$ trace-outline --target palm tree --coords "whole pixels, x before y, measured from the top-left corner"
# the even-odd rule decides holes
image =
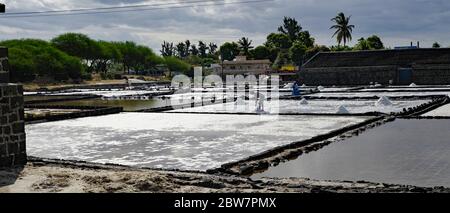
[[[214,43],[210,42],[209,45],[209,54],[213,55],[215,54],[218,47],[216,43]]]
[[[252,40],[247,39],[249,38],[243,37],[238,41],[239,48],[243,53],[243,54],[247,56],[249,54],[249,50],[253,48],[253,46],[251,46],[252,42]]]
[[[199,41],[198,46],[198,48],[199,54],[201,58],[205,58],[207,54],[208,46],[203,41]]]
[[[192,46],[191,44],[191,47],[190,51],[191,55],[198,56],[199,52],[199,51],[195,44],[193,44]]]
[[[347,17],[346,17],[344,13],[341,12],[334,18],[330,20],[334,22],[337,23],[330,28],[331,29],[336,29],[336,30],[332,37],[336,36],[338,44],[339,47],[342,42],[343,42],[345,47],[347,43],[347,42],[352,40],[352,31],[355,26],[353,25],[349,25],[349,23],[351,16]]]
[[[185,43],[185,48],[186,46],[185,53],[186,57],[190,55],[190,50],[191,44],[190,40],[186,40]]]

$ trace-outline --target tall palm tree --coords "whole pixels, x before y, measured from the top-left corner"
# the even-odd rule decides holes
[[[215,54],[218,47],[216,43],[214,43],[210,42],[209,45],[209,54],[213,55]]]
[[[344,13],[341,12],[335,17],[330,20],[336,23],[329,29],[336,29],[336,30],[332,37],[336,37],[339,47],[342,42],[343,42],[345,47],[347,43],[347,42],[352,40],[352,31],[355,26],[349,24],[351,16],[347,17],[346,17]]]
[[[253,46],[251,46],[252,42],[252,40],[247,39],[249,38],[243,37],[238,41],[239,48],[243,53],[244,55],[248,56],[249,52],[249,50],[253,48]]]
[[[191,44],[190,40],[186,40],[185,43],[185,48],[186,46],[185,53],[186,57],[190,55],[190,50]]]

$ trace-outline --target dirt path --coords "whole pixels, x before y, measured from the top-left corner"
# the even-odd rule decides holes
[[[64,193],[73,192],[77,193],[92,192],[98,193],[115,192],[151,192],[185,193],[198,192],[202,193],[215,192],[225,193],[230,192],[249,193],[258,192],[299,192],[303,193],[318,192],[416,192],[450,192],[450,189],[442,188],[423,188],[411,186],[406,186],[360,182],[339,182],[317,181],[299,178],[283,179],[272,179],[252,180],[235,176],[213,175],[202,173],[153,170],[116,166],[107,166],[103,165],[62,161],[38,161],[30,162],[23,168],[0,170],[0,193],[17,192],[57,192]]]

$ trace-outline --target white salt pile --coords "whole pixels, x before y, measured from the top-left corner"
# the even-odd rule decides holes
[[[379,98],[375,104],[375,106],[392,106],[392,102],[385,96],[383,96]]]
[[[309,104],[308,101],[304,98],[298,103],[301,105],[308,105]]]
[[[339,114],[349,114],[349,112],[345,107],[341,105],[341,107],[340,105],[336,113]]]
[[[322,86],[318,86],[317,89],[320,90],[324,90],[324,87]]]
[[[418,86],[414,83],[412,83],[408,86],[411,87],[416,87]]]
[[[302,87],[307,87],[307,85],[306,84],[302,84],[301,88]]]
[[[286,89],[293,88],[294,84],[295,83],[290,83],[286,84],[283,88]]]

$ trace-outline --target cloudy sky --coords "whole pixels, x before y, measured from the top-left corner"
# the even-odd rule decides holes
[[[330,19],[341,11],[352,16],[351,21],[356,27],[354,34],[354,41],[361,37],[365,37],[376,34],[383,38],[386,46],[408,45],[412,41],[420,41],[423,46],[429,46],[436,41],[445,46],[450,46],[450,0],[274,0],[272,1],[248,4],[236,4],[220,5],[204,7],[200,6],[188,8],[153,10],[107,14],[95,14],[71,16],[34,17],[22,18],[0,18],[0,39],[23,38],[37,38],[48,39],[65,32],[78,32],[88,34],[91,38],[106,40],[132,40],[138,43],[147,45],[158,51],[163,40],[177,42],[189,39],[193,41],[203,40],[209,42],[223,43],[225,41],[232,41],[244,36],[253,40],[255,45],[263,43],[267,34],[276,31],[284,16],[294,17],[299,21],[304,29],[309,30],[319,44],[334,45],[335,41],[331,36],[333,32],[329,28],[331,24]],[[69,0],[0,0],[7,5],[7,12],[40,11],[83,8],[104,7],[134,4],[150,4],[184,2],[193,0],[180,1],[170,0]],[[228,2],[246,1],[244,0],[224,0]]]

